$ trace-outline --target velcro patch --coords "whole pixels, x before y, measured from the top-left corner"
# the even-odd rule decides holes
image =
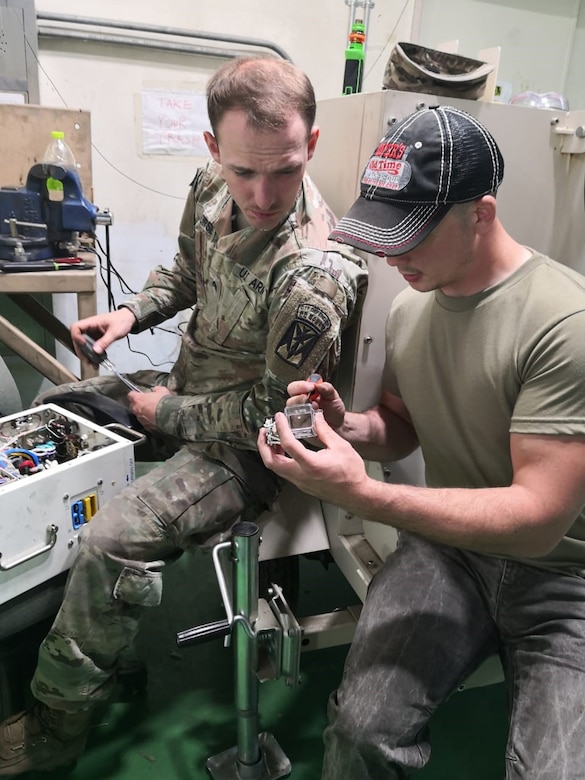
[[[297,367],[302,365],[316,345],[319,339],[331,326],[331,320],[326,312],[314,304],[305,303],[298,306],[294,319],[276,347],[275,352],[280,358],[290,365]]]

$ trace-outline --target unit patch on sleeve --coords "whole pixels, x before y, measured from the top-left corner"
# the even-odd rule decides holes
[[[285,384],[298,379],[304,379],[327,359],[331,349],[335,350],[340,331],[340,314],[333,300],[316,291],[314,284],[305,279],[297,279],[272,306],[277,309],[277,313],[269,328],[266,349],[266,364],[268,372],[277,377]]]
[[[311,303],[298,304],[294,318],[280,339],[275,348],[275,354],[291,366],[300,368],[316,345],[320,337],[331,328],[331,321],[326,311]]]

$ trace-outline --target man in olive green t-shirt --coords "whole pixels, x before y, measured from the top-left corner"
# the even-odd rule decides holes
[[[297,401],[313,391],[317,397],[316,431],[323,448],[307,449],[288,432],[282,414],[275,418],[282,446],[270,447],[261,431],[258,448],[266,465],[307,492],[366,519],[398,528],[398,546],[371,583],[338,691],[331,695],[323,780],[399,780],[425,766],[430,754],[428,721],[438,707],[490,653],[500,653],[511,701],[505,777],[531,780],[585,778],[585,342],[585,278],[512,239],[497,217],[495,195],[503,175],[503,161],[495,140],[475,118],[453,107],[421,109],[393,126],[371,156],[362,177],[360,195],[331,237],[387,259],[410,286],[395,299],[387,322],[386,357],[379,405],[363,413],[349,413],[331,383],[292,382],[288,392]],[[402,459],[419,445],[426,465],[426,486],[386,484],[368,477],[362,457],[382,461]]]

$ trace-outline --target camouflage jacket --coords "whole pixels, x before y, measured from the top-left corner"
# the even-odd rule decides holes
[[[122,304],[133,312],[138,322],[133,332],[140,332],[194,305],[194,311],[183,334],[179,356],[168,376],[167,385],[174,395],[161,399],[156,412],[157,427],[164,433],[184,441],[225,441],[238,447],[255,448],[257,433],[266,417],[285,407],[287,383],[295,379],[306,379],[313,371],[329,378],[340,356],[341,334],[360,304],[365,291],[367,274],[364,262],[349,249],[327,240],[336,220],[309,177],[305,176],[294,210],[279,228],[265,232],[250,227],[232,232],[233,200],[213,161],[197,171],[186,203],[180,227],[179,248],[171,270],[159,266],[151,272],[142,291]]]

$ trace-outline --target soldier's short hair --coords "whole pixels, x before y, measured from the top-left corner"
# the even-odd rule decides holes
[[[308,137],[315,120],[316,104],[314,89],[307,75],[293,64],[284,59],[251,57],[235,58],[218,69],[209,80],[206,91],[208,114],[213,133],[217,137],[218,127],[224,114],[232,109],[245,111],[249,125],[260,130],[274,130],[283,127],[287,122],[292,112],[297,112],[306,124]]]

